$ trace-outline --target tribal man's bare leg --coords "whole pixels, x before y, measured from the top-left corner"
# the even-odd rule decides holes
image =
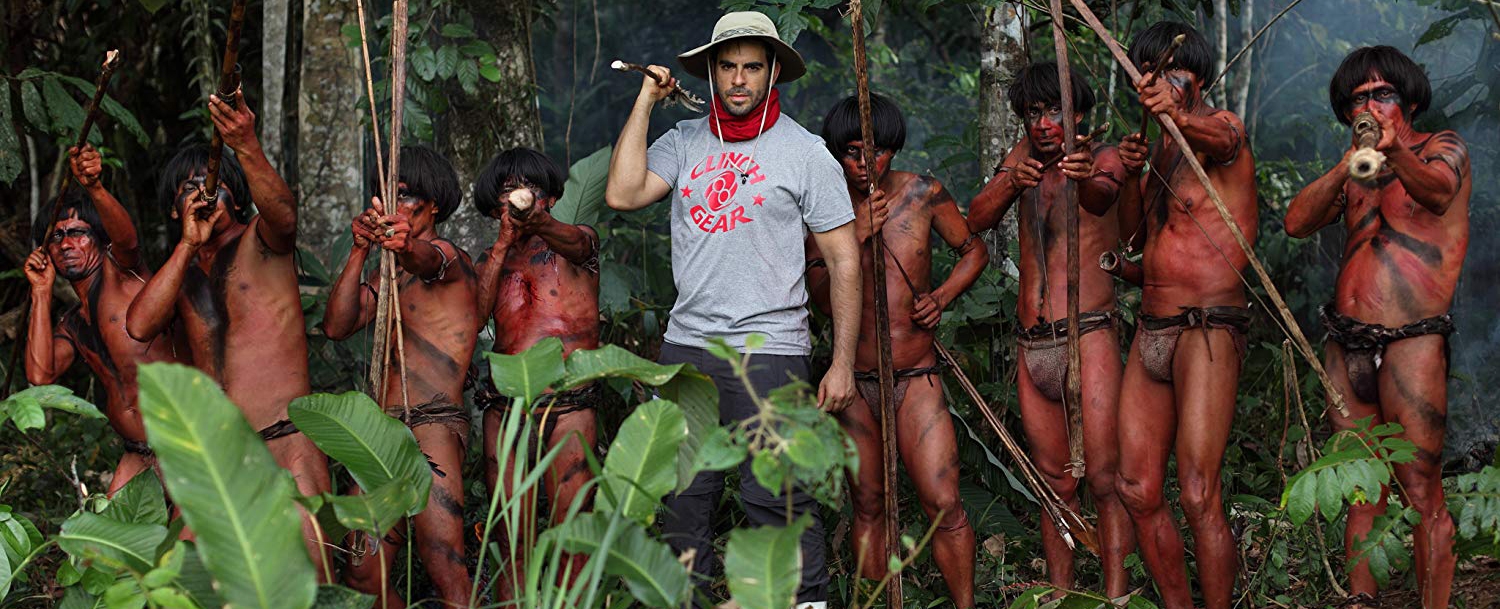
[[[869,404],[858,393],[853,404],[836,415],[842,427],[856,445],[859,465],[857,475],[847,478],[851,491],[854,520],[852,528],[854,551],[862,579],[880,580],[887,572],[886,561],[882,555],[885,544],[883,489],[883,449],[880,424],[875,412],[878,407]]]
[[[941,376],[935,374],[910,379],[905,397],[897,413],[898,449],[927,517],[937,522],[932,541],[934,558],[947,584],[953,605],[959,609],[971,609],[974,605],[973,579],[975,556],[975,532],[967,518],[959,493],[959,465],[954,427],[944,400]],[[884,561],[878,561],[877,566],[884,568]]]
[[[1345,528],[1345,548],[1348,559],[1349,593],[1353,595],[1367,595],[1373,599],[1378,593],[1378,587],[1370,571],[1368,560],[1353,561],[1356,555],[1354,548],[1356,541],[1365,537],[1373,527],[1374,518],[1386,514],[1387,503],[1384,491],[1376,502],[1350,506]],[[1333,410],[1328,414],[1334,429],[1353,429],[1355,420],[1370,417],[1374,426],[1384,423],[1379,404],[1361,401],[1349,381],[1342,348],[1330,340],[1325,349],[1325,364],[1334,388],[1344,396],[1350,415],[1347,419]],[[1362,609],[1364,605],[1353,605],[1354,609]]]
[[[559,445],[563,446],[544,479],[550,512],[549,522],[556,524],[564,521],[575,499],[581,502],[580,511],[589,510],[592,496],[578,497],[592,477],[588,462],[588,456],[595,446],[597,435],[595,410],[583,409],[553,417],[553,429],[548,429],[548,451]],[[559,572],[559,577],[570,581],[575,580],[587,560],[587,555],[578,554],[566,557],[568,568]]]
[[[1221,469],[1235,411],[1238,381],[1242,360],[1231,331],[1219,329],[1188,329],[1180,336],[1173,365],[1174,386],[1179,421],[1176,440],[1176,453],[1181,503],[1194,539],[1194,553],[1205,606],[1209,609],[1230,609],[1238,571],[1236,545],[1222,502]]]
[[[1099,514],[1099,531],[1104,552],[1102,561],[1105,590],[1110,597],[1120,597],[1128,592],[1129,580],[1123,561],[1135,548],[1135,537],[1130,517],[1116,491],[1119,457],[1117,420],[1122,369],[1115,330],[1102,330],[1085,335],[1080,346],[1083,366],[1085,482]],[[1024,427],[1039,467],[1051,486],[1064,500],[1077,509],[1077,481],[1065,468],[1069,456],[1066,413],[1061,402],[1050,402],[1031,384],[1022,351],[1019,382]],[[1073,572],[1075,552],[1067,546],[1050,520],[1043,518],[1043,537],[1050,583],[1059,587],[1074,588]]]
[[[291,472],[299,493],[309,496],[331,491],[332,486],[326,457],[309,438],[302,434],[298,433],[269,441],[266,445],[280,467]],[[327,576],[328,559],[325,544],[337,541],[323,539],[313,520],[313,516],[299,506],[302,517],[302,527],[304,540],[320,583],[333,583]]]
[[[372,607],[376,609],[401,609],[407,606],[400,592],[393,586],[395,556],[403,547],[407,521],[403,518],[385,535],[380,538],[377,549],[372,549],[371,537],[365,532],[352,532],[346,538],[345,545],[352,554],[342,573],[344,584],[350,588],[376,597]],[[355,495],[363,494],[363,490],[352,484],[349,493]]]
[[[107,490],[107,496],[112,497],[116,492],[137,475],[151,468],[154,462],[152,458],[136,453],[127,451],[121,458],[116,467]]]
[[[522,502],[518,522],[509,522],[496,513],[496,539],[490,540],[497,542],[504,555],[495,558],[501,565],[493,600],[497,603],[505,603],[516,599],[517,583],[523,581],[526,568],[524,559],[531,549],[525,540],[533,540],[538,532],[535,527],[534,494],[533,490]],[[498,409],[486,409],[483,414],[483,437],[485,461],[486,482],[493,500],[502,506],[510,499],[510,490],[515,482],[514,475],[515,462],[512,455],[507,455],[502,459],[498,453],[499,436],[503,429],[509,413]],[[514,528],[521,539],[511,540],[510,528]],[[511,545],[515,545],[515,553],[508,553]],[[500,495],[497,501],[494,495]]]
[[[456,431],[442,424],[430,424],[416,427],[413,432],[422,450],[444,475],[434,473],[427,508],[413,518],[416,547],[429,576],[443,602],[450,607],[467,607],[472,584],[464,553],[464,489],[462,471],[464,456],[464,439],[459,437]]]
[[[1119,474],[1117,480],[1117,491],[1133,522],[1142,558],[1147,565],[1166,609],[1190,609],[1193,605],[1187,580],[1183,544],[1176,521],[1164,498],[1165,475],[1179,423],[1171,384],[1158,382],[1151,378],[1141,360],[1139,331],[1126,361],[1119,400]]]

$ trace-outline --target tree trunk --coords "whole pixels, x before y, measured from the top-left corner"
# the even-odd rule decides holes
[[[299,201],[299,244],[325,257],[334,238],[348,228],[349,221],[364,207],[363,143],[366,129],[355,104],[363,89],[363,77],[357,51],[346,48],[340,33],[340,26],[358,19],[352,0],[303,0],[304,14],[302,22],[303,39],[298,104],[297,182],[295,186]]]
[[[1008,151],[1021,137],[1019,121],[1010,108],[1006,96],[1006,90],[1013,79],[1013,75],[1026,65],[1029,60],[1026,38],[1025,16],[1017,10],[1017,5],[1008,3],[998,7],[987,9],[982,26],[979,85],[980,157],[981,170],[990,176]],[[1009,244],[1015,240],[1017,229],[1015,214],[1007,214],[996,229],[984,237],[992,253],[991,263],[1001,268],[1013,266],[1006,255]]]
[[[1233,80],[1220,86],[1233,86],[1232,101],[1233,110],[1246,125],[1252,125],[1251,119],[1246,114],[1248,107],[1248,98],[1252,74],[1251,70],[1253,62],[1253,48],[1247,47],[1235,67]],[[1254,0],[1242,0],[1240,16],[1240,44],[1248,45],[1254,34]]]
[[[262,32],[263,36],[262,57],[262,99],[260,103],[260,139],[265,153],[272,165],[280,171],[282,167],[283,149],[284,103],[287,45],[287,24],[289,12],[289,0],[264,0]]]
[[[439,137],[438,147],[455,165],[464,194],[464,204],[441,228],[444,236],[470,252],[478,252],[493,241],[498,224],[479,215],[472,205],[470,184],[485,163],[501,151],[515,147],[527,147],[542,150],[543,142],[531,42],[531,25],[536,13],[536,0],[461,0],[458,4],[473,15],[478,36],[492,44],[496,51],[501,77],[497,84],[481,79],[476,95],[468,95],[458,88],[451,92],[451,109],[446,115],[446,130]]]
[[[1214,74],[1223,80],[1228,58],[1228,5],[1227,0],[1213,0],[1215,44],[1216,54]],[[1220,108],[1227,108],[1226,83],[1222,83],[1210,92],[1209,103]]]

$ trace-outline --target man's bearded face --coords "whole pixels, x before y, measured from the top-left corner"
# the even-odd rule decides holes
[[[1348,114],[1351,119],[1367,109],[1373,114],[1383,115],[1399,126],[1406,122],[1406,113],[1405,102],[1395,87],[1378,75],[1372,75],[1370,80],[1354,89]]]
[[[868,193],[870,189],[868,184],[869,176],[866,171],[863,152],[864,148],[862,141],[856,140],[847,143],[838,158],[843,170],[848,185],[859,191]],[[875,176],[884,176],[888,173],[895,151],[876,146],[875,152]]]
[[[720,103],[730,115],[738,117],[749,115],[768,96],[773,75],[766,45],[757,41],[730,41],[713,50],[712,76]]]
[[[47,236],[46,247],[52,263],[60,276],[69,281],[78,281],[94,273],[102,264],[102,256],[92,228],[88,223],[78,218],[76,212],[55,223]]]

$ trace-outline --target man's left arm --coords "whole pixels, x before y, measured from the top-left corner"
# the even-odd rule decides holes
[[[862,311],[862,290],[860,278],[860,254],[853,223],[849,222],[828,231],[813,233],[814,239],[823,255],[831,282],[831,312],[834,328],[834,341],[832,363],[818,390],[818,402],[823,409],[833,412],[843,411],[854,398],[853,367]]]
[[[941,313],[976,281],[989,261],[989,252],[983,240],[971,232],[954,199],[942,186],[934,181],[937,190],[928,201],[932,209],[933,227],[946,244],[960,256],[952,271],[944,282],[930,293],[917,296],[912,317],[921,326],[929,329],[936,328],[941,318]]]
[[[226,145],[234,151],[243,171],[252,198],[257,208],[260,219],[256,229],[261,240],[275,253],[285,255],[294,252],[297,227],[297,214],[296,201],[289,187],[264,154],[255,132],[255,116],[243,94],[237,94],[240,99],[236,107],[231,107],[216,95],[210,96],[210,114]],[[236,201],[237,205],[246,205],[250,202]]]
[[[94,205],[109,240],[109,254],[121,268],[143,271],[137,231],[128,213],[118,200],[112,195],[102,183],[101,176],[103,168],[102,155],[90,145],[86,144],[81,150],[75,147],[68,149],[70,166],[74,176],[85,189]]]
[[[1165,78],[1158,78],[1149,86],[1139,90],[1143,104],[1153,116],[1164,114],[1172,119],[1194,151],[1221,165],[1232,164],[1246,144],[1245,129],[1240,118],[1231,112],[1223,110],[1216,110],[1206,115],[1191,114],[1182,107],[1181,92]]]
[[[1437,134],[1419,151],[1413,151],[1392,137],[1392,143],[1382,148],[1381,152],[1387,155],[1387,162],[1411,198],[1434,215],[1443,215],[1455,201],[1468,177],[1469,163],[1466,144],[1455,132],[1445,131]],[[1381,124],[1383,132],[1391,133],[1395,130],[1393,125]],[[1378,122],[1385,117],[1378,115]]]
[[[533,209],[530,213],[519,219],[519,228],[525,233],[533,234],[541,237],[550,249],[576,266],[597,270],[597,261],[599,245],[596,232],[590,227],[565,223],[555,218],[548,212]]]

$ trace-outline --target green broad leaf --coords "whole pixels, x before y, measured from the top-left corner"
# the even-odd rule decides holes
[[[741,360],[741,354],[732,346],[722,339],[718,338],[711,338],[707,350],[713,355],[726,362],[733,364],[738,364]]]
[[[107,590],[102,599],[107,609],[141,609],[146,606],[147,599],[144,592],[135,581],[127,580],[118,581]]]
[[[447,45],[438,49],[436,56],[437,77],[440,79],[446,79],[454,77],[460,60],[459,52],[457,47],[452,45]]]
[[[803,427],[795,430],[786,449],[786,454],[796,466],[820,471],[829,468],[829,455],[824,443],[813,430]]]
[[[44,429],[46,422],[45,414],[39,402],[31,397],[22,396],[20,397],[13,397],[5,402],[5,411],[9,418],[19,431],[24,432],[33,429]]]
[[[459,82],[465,93],[472,96],[477,94],[477,89],[479,78],[479,64],[474,61],[463,61],[458,63],[455,74]]]
[[[414,515],[425,508],[432,481],[432,469],[409,428],[399,420],[384,413],[371,398],[362,393],[352,391],[341,394],[315,394],[293,400],[288,409],[288,414],[293,423],[326,454],[346,467],[357,484],[363,489],[379,489],[395,482],[409,486],[412,492],[412,505],[404,513]]]
[[[502,79],[503,75],[499,68],[493,64],[486,63],[479,66],[479,75],[487,81],[493,83],[498,83]]]
[[[0,599],[5,598],[8,594],[12,585],[14,577],[14,567],[11,560],[6,553],[0,552]]]
[[[84,560],[101,560],[112,566],[122,566],[137,571],[145,571],[155,564],[155,550],[167,534],[167,529],[162,525],[127,523],[89,512],[80,512],[63,523],[57,538],[58,545],[71,556]]]
[[[93,404],[75,395],[71,389],[57,385],[45,385],[30,388],[17,392],[6,398],[5,402],[0,402],[0,411],[4,411],[11,400],[26,399],[33,400],[43,408],[95,419],[106,419],[105,415]]]
[[[703,443],[696,456],[697,460],[694,466],[695,472],[708,471],[725,471],[735,467],[744,461],[747,456],[747,451],[745,447],[734,443],[732,437],[727,429],[720,427],[713,430],[710,435]]]
[[[681,409],[671,402],[658,399],[640,405],[621,425],[615,439],[611,444],[603,468],[603,484],[606,489],[595,497],[600,511],[606,513],[618,507],[626,517],[647,526],[653,521],[660,498],[673,488],[675,480],[675,459],[678,444],[688,433]]]
[[[177,364],[151,363],[139,366],[140,404],[150,446],[155,451],[166,485],[184,520],[197,536],[197,550],[217,585],[213,588],[231,605],[244,608],[306,609],[314,601],[316,576],[302,538],[299,513],[293,499],[295,486],[289,473],[280,468],[254,429],[211,379],[198,370]]]
[[[160,525],[165,526],[170,518],[161,484],[154,471],[148,469],[138,474],[117,491],[101,515],[121,522]]]
[[[577,387],[602,378],[628,378],[652,386],[660,386],[667,383],[684,368],[687,364],[662,365],[640,357],[617,345],[607,344],[596,350],[578,350],[569,355],[566,367],[567,374],[562,386],[570,388]]]
[[[557,200],[551,211],[551,215],[558,220],[569,224],[594,225],[598,223],[607,209],[604,199],[604,193],[613,146],[605,146],[573,164],[563,191],[564,195]]]
[[[487,56],[493,56],[495,52],[494,48],[487,42],[481,39],[477,39],[466,42],[457,48],[466,58],[471,58],[476,59]]]
[[[409,60],[412,70],[424,81],[431,82],[436,78],[438,71],[437,59],[436,54],[431,47],[423,45],[412,49],[409,55]]]
[[[617,520],[612,535],[610,516],[602,511],[582,514],[544,533],[542,537],[542,544],[557,543],[567,552],[589,556],[591,561],[603,557],[605,574],[622,578],[635,599],[646,606],[664,608],[680,606],[692,589],[689,573],[666,544],[651,537],[641,524],[628,520]],[[600,549],[608,539],[607,553],[601,554]]]
[[[80,585],[91,594],[96,596],[102,595],[107,588],[114,583],[115,579],[114,570],[107,571],[95,566],[88,566],[84,571],[80,580]]]
[[[786,472],[777,456],[769,451],[762,451],[757,453],[752,457],[751,466],[752,473],[759,484],[768,490],[775,496],[781,496],[785,489],[783,487],[786,480]]]
[[[332,506],[339,523],[348,529],[362,531],[381,537],[406,515],[411,513],[418,497],[415,486],[402,479],[396,479],[372,491],[356,495],[331,496],[327,500]],[[415,507],[418,512],[427,506],[422,504]]]
[[[442,36],[452,38],[471,38],[475,37],[475,32],[467,25],[460,23],[450,23],[442,26],[440,32]]]
[[[139,0],[140,5],[149,13],[154,14],[171,1],[169,0]]]
[[[689,433],[678,446],[676,491],[680,492],[688,487],[696,475],[697,455],[706,437],[719,427],[718,391],[711,378],[690,366],[686,366],[669,381],[658,387],[659,395],[677,404],[683,413]]]
[[[1319,510],[1327,521],[1331,523],[1338,515],[1342,509],[1343,503],[1343,481],[1338,474],[1340,468],[1328,468],[1318,473],[1317,488],[1317,499]]]
[[[95,609],[102,604],[102,600],[91,594],[80,587],[70,587],[65,589],[64,595],[61,601],[57,604],[57,609]]]
[[[41,81],[41,89],[43,98],[52,121],[52,132],[58,135],[68,136],[70,140],[76,140],[76,134],[81,128],[85,118],[84,110],[79,104],[62,86],[61,82],[56,78],[46,78]]]
[[[563,359],[563,346],[561,341],[553,336],[540,341],[525,351],[515,355],[485,353],[490,362],[491,378],[498,392],[508,397],[522,399],[529,405],[540,395],[567,374]],[[581,351],[571,354],[575,359]]]
[[[106,95],[101,102],[101,109],[134,138],[140,146],[148,145],[149,137],[138,121],[136,117],[111,96]]]
[[[75,567],[71,561],[62,561],[59,565],[55,576],[55,580],[59,586],[68,587],[75,585],[82,579],[82,572]],[[0,596],[3,596],[3,592],[0,592]]]
[[[1301,472],[1295,476],[1288,486],[1281,503],[1293,523],[1300,526],[1313,514],[1316,504],[1316,494],[1317,480],[1315,472]]]
[[[196,603],[185,593],[175,588],[162,587],[153,589],[146,595],[153,606],[163,609],[198,609]]]
[[[177,584],[193,598],[199,606],[205,608],[222,607],[226,604],[215,590],[212,576],[202,562],[201,557],[196,548],[191,542],[184,542],[183,560],[177,580]]]
[[[787,527],[738,528],[732,531],[727,546],[724,562],[725,571],[728,575],[727,584],[732,598],[743,609],[784,609],[792,605],[800,581],[802,560],[799,541],[802,533],[811,523],[809,515],[804,515]]]
[[[1415,44],[1413,48],[1419,47],[1423,45],[1443,39],[1452,34],[1456,25],[1470,16],[1460,13],[1443,18],[1434,22],[1429,26]]]
[[[42,99],[40,91],[35,80],[22,80],[20,86],[22,111],[27,121],[38,130],[51,132],[52,120],[46,113],[46,107]]]
[[[0,114],[0,183],[10,184],[19,176],[24,166],[20,139],[13,127],[14,123],[10,87],[0,87]]]
[[[375,596],[362,593],[343,586],[326,584],[318,586],[316,601],[313,605],[314,609],[368,609],[374,602]]]

